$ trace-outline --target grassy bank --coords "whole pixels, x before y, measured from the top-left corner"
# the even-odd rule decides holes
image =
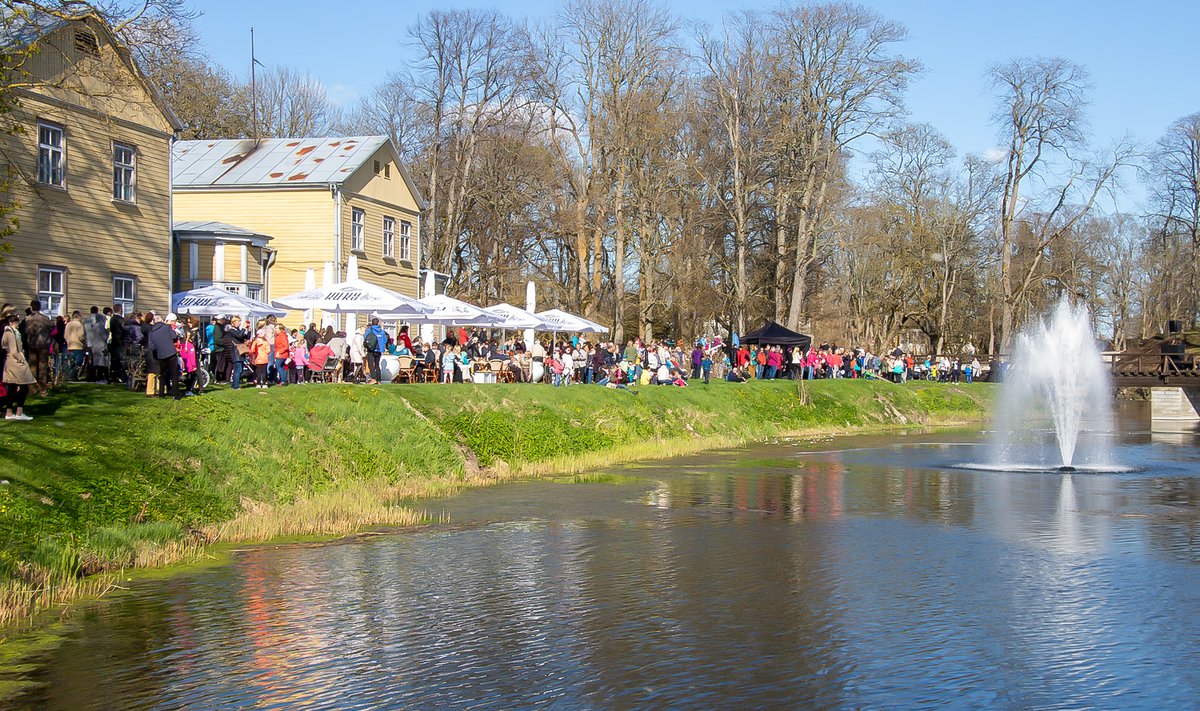
[[[178,402],[152,400],[111,387],[79,385],[30,405],[33,423],[0,423],[3,470],[0,487],[0,623],[27,620],[32,612],[83,595],[103,592],[113,581],[104,571],[163,564],[197,556],[213,541],[260,541],[279,537],[348,534],[370,525],[410,526],[430,519],[410,502],[514,476],[590,468],[615,461],[677,453],[780,434],[902,424],[941,424],[978,420],[990,400],[990,387],[824,381],[810,385],[803,403],[794,382],[759,382],[676,388],[641,388],[638,394],[588,386],[561,388],[501,385],[363,387],[330,385],[216,392]]]

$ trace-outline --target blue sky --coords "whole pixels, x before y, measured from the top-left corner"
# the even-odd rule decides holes
[[[1200,21],[1200,2],[1082,2],[1014,0],[1003,2],[891,0],[868,0],[864,4],[908,27],[909,37],[899,51],[920,60],[926,69],[910,89],[908,103],[912,120],[929,122],[941,130],[960,151],[983,152],[995,145],[995,128],[990,122],[992,103],[983,74],[990,65],[1018,56],[1062,55],[1089,68],[1094,86],[1089,116],[1095,143],[1102,147],[1126,134],[1151,143],[1177,118],[1200,110],[1200,43],[1195,40]],[[263,63],[292,65],[308,71],[322,81],[332,99],[347,104],[376,85],[408,55],[402,41],[410,24],[433,8],[492,7],[516,17],[535,18],[552,14],[559,3],[548,0],[500,3],[450,3],[343,0],[335,4],[310,0],[204,0],[196,4],[205,14],[196,22],[208,54],[238,75],[249,72],[249,27],[255,27],[257,54]],[[668,6],[685,18],[718,24],[723,12],[732,7],[772,8],[771,2],[734,5],[706,0],[669,0]],[[1129,184],[1131,194],[1141,195],[1137,186]]]

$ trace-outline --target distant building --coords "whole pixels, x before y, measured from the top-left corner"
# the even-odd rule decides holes
[[[344,281],[350,255],[356,256],[359,278],[409,296],[418,296],[420,210],[425,206],[422,196],[402,165],[392,141],[384,136],[179,141],[174,148],[173,178],[175,219],[182,221],[220,221],[273,238],[270,248],[277,252],[270,282],[262,296],[266,301],[305,289],[307,275],[311,269],[318,287],[328,271],[334,281]]]
[[[210,286],[218,286],[231,292],[262,301],[269,288],[270,270],[278,253],[267,245],[272,237],[243,228],[218,222],[191,221],[174,223],[175,252],[176,256],[172,291],[177,292]]]
[[[169,307],[171,231],[170,143],[180,123],[102,20],[91,14],[71,21],[38,14],[16,16],[5,10],[5,33],[0,39],[0,51],[11,53],[35,48],[10,80],[19,103],[11,118],[23,131],[0,135],[0,160],[11,169],[11,198],[16,204],[20,230],[9,239],[13,248],[0,265],[0,299],[23,306],[36,296],[51,315],[117,303],[127,311]]]

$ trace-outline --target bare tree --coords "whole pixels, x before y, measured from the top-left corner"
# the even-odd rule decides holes
[[[329,101],[324,86],[312,75],[287,66],[273,66],[258,78],[259,133],[268,137],[298,137],[324,135],[339,119],[338,109]]]
[[[431,12],[408,31],[411,44],[421,52],[408,85],[431,132],[423,159],[429,217],[425,238],[428,266],[457,275],[454,257],[457,241],[461,239],[481,144],[491,131],[505,131],[528,120],[528,112],[522,112],[526,99],[523,90],[528,41],[524,28],[495,11],[458,10]]]
[[[550,145],[558,151],[574,201],[573,258],[575,262],[575,290],[580,308],[589,316],[597,315],[605,270],[605,241],[611,200],[615,243],[611,275],[618,321],[624,321],[624,264],[628,220],[624,210],[629,176],[628,138],[641,112],[647,110],[645,96],[677,51],[673,38],[679,25],[670,13],[646,0],[573,0],[562,8],[553,26],[542,28],[533,57],[534,76],[540,104],[546,107]]]
[[[415,81],[393,72],[386,80],[369,94],[359,98],[355,106],[343,114],[335,127],[336,132],[351,135],[381,134],[389,136],[395,144],[402,157],[410,161],[419,161],[422,148],[428,143],[431,132],[426,121],[426,112],[410,89]]]
[[[1062,58],[1016,59],[992,68],[988,74],[998,95],[995,117],[1007,150],[998,219],[1000,231],[1001,352],[1011,352],[1017,311],[1025,299],[1047,249],[1069,232],[1094,208],[1097,198],[1113,180],[1119,168],[1132,159],[1132,146],[1122,142],[1110,155],[1092,162],[1079,158],[1084,142],[1086,92],[1089,87],[1087,72],[1080,66]],[[1025,220],[1024,227],[1032,231],[1024,246],[1028,257],[1023,268],[1017,269],[1020,219],[1023,212],[1037,213],[1037,220]],[[1057,177],[1059,182],[1044,191],[1040,203],[1022,191],[1035,178],[1048,185]],[[1054,168],[1058,168],[1063,175],[1054,176]]]
[[[203,58],[182,54],[166,53],[147,63],[147,74],[184,125],[179,137],[186,139],[213,139],[246,137],[251,135],[251,101],[248,87],[231,76],[226,71]]]
[[[984,221],[999,193],[999,176],[991,165],[971,155],[956,166],[955,153],[948,140],[927,123],[905,126],[888,134],[881,149],[872,155],[876,199],[886,199],[894,206],[895,222],[913,259],[904,272],[917,279],[918,303],[914,304],[905,318],[928,335],[935,352],[943,352],[951,323],[951,309],[964,273],[980,269],[981,246],[979,235],[985,228]]]
[[[791,226],[794,237],[791,256],[793,263],[787,325],[798,329],[806,298],[806,288],[818,258],[818,239],[833,179],[839,168],[840,154],[857,139],[880,129],[900,113],[903,91],[919,64],[891,53],[891,46],[905,38],[905,28],[864,8],[846,4],[787,5],[774,12],[780,62],[779,81],[778,164],[787,164],[795,174]]]
[[[1178,279],[1179,261],[1162,275],[1168,292],[1168,299],[1187,315],[1188,320],[1195,326],[1200,315],[1200,112],[1178,119],[1158,141],[1150,160],[1149,175],[1152,193],[1152,218],[1160,227],[1163,241],[1179,242],[1185,246],[1184,273]]]
[[[747,303],[749,294],[748,267],[750,234],[754,196],[764,179],[760,161],[768,127],[768,88],[770,59],[767,53],[767,31],[758,15],[747,11],[726,16],[719,36],[702,36],[699,42],[701,55],[708,73],[703,85],[702,111],[720,127],[720,151],[727,160],[716,163],[726,168],[718,178],[701,171],[731,223],[734,258],[732,270],[734,317],[737,331],[745,332]]]

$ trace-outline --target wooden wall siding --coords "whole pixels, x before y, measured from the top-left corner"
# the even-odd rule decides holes
[[[169,305],[171,224],[169,193],[169,142],[163,131],[168,128],[161,115],[147,129],[44,98],[36,93],[25,93],[13,118],[26,129],[24,135],[0,135],[0,159],[16,171],[12,197],[18,205],[14,215],[20,220],[20,230],[10,238],[13,249],[0,267],[0,299],[23,305],[36,295],[38,266],[65,267],[65,308],[82,310],[112,303],[112,278],[115,273],[136,276],[136,309],[163,309]],[[66,149],[66,190],[37,185],[37,119],[55,122],[64,126]],[[112,200],[112,144],[115,140],[136,147],[136,204],[125,204]],[[77,96],[57,87],[51,92],[64,101],[74,100],[113,109],[129,108],[120,118],[145,121],[145,115],[132,104],[122,106],[120,101]],[[39,62],[32,62],[30,71],[53,70],[50,52],[43,50]]]
[[[241,245],[237,244],[226,244],[224,249],[225,259],[225,264],[224,275],[225,281],[239,282],[243,281],[242,272]],[[247,258],[247,277],[250,276],[250,262]]]
[[[98,40],[100,53],[98,57],[78,51],[75,42],[75,32],[84,29],[84,23],[73,23],[55,31],[39,42],[39,50],[25,61],[22,74],[14,81],[29,85],[32,90],[48,98],[110,116],[114,116],[169,135],[172,128],[148,92],[142,80],[131,72],[93,20],[85,22]]]
[[[383,206],[376,202],[352,197],[344,200],[342,218],[343,254],[350,255],[352,208],[361,208],[364,212],[364,250],[355,253],[358,257],[360,278],[409,296],[417,297],[418,274],[416,264],[416,218],[397,208]],[[383,216],[392,216],[395,220],[394,258],[383,258]],[[400,221],[410,221],[413,225],[412,236],[411,261],[400,260]]]
[[[214,269],[215,245],[202,243],[197,245],[197,272],[196,277],[198,281],[214,281]],[[181,254],[186,257],[189,251],[185,250]],[[188,275],[190,272],[185,269],[183,272],[184,276]]]
[[[278,251],[275,265],[271,271],[269,293],[263,296],[267,300],[303,290],[306,270],[312,267],[316,284],[320,286],[325,262],[334,262],[334,201],[328,188],[323,186],[310,189],[261,190],[175,190],[175,221],[206,220],[218,221],[252,230],[272,237],[269,247]],[[238,281],[240,274],[240,251],[237,245],[227,245],[226,250],[226,281]],[[258,272],[252,258],[247,271],[252,280]]]
[[[357,207],[365,211],[364,251],[359,254],[359,269],[362,277],[409,296],[418,297],[418,252],[417,248],[419,213],[415,198],[406,185],[389,149],[384,145],[344,181],[343,188],[346,196],[342,218],[343,249],[345,254],[349,254],[351,234],[351,208]],[[382,255],[383,246],[382,227],[385,214],[396,219],[394,259],[385,259]],[[400,260],[400,221],[406,221],[412,224],[410,261]],[[381,171],[376,175],[373,163],[380,160]],[[386,164],[391,178],[386,177],[383,168]]]
[[[190,279],[190,241],[185,239],[180,242],[178,257],[180,291],[195,288],[197,283],[206,284],[215,281],[213,265],[215,253],[215,244],[206,241],[196,243],[197,253],[197,276],[195,280]],[[261,264],[262,248],[254,246],[247,247],[247,272],[245,281],[240,278],[240,244],[225,244],[225,252],[228,258],[231,253],[237,256],[237,264],[232,267],[227,266],[223,283],[265,284],[265,278]]]
[[[369,198],[396,206],[414,216],[420,213],[415,198],[406,185],[397,166],[393,161],[390,149],[384,144],[370,158],[344,181],[343,188],[347,193],[360,194]],[[378,159],[382,165],[390,165],[390,178],[385,178],[382,169],[379,175],[374,174],[372,163]]]

